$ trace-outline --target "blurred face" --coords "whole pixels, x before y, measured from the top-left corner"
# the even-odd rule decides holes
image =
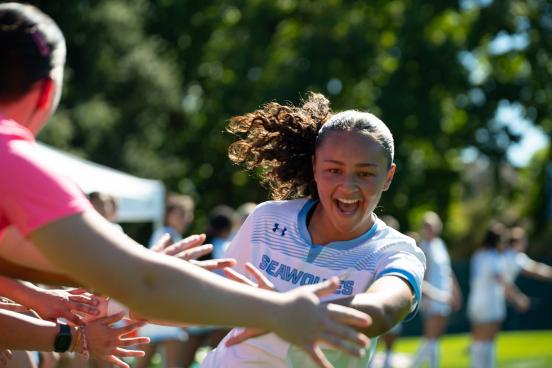
[[[382,193],[388,189],[395,171],[395,164],[390,169],[388,161],[381,146],[372,138],[357,131],[348,132],[329,132],[317,149],[313,160],[314,176],[317,184],[321,207],[320,215],[325,230],[337,240],[347,240],[354,239],[370,229],[373,224],[372,213],[378,203]]]
[[[421,233],[422,239],[427,241],[431,240],[435,238],[437,234],[434,228],[431,223],[425,222],[422,224]]]
[[[177,231],[177,232],[182,234],[186,229],[189,223],[185,211],[179,208],[174,208],[167,216],[167,225],[171,227]]]

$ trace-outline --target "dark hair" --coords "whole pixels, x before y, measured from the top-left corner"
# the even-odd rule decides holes
[[[231,207],[224,205],[219,205],[212,209],[209,215],[208,226],[206,232],[207,236],[217,236],[225,231],[231,231],[235,217],[235,212]]]
[[[54,74],[62,72],[65,61],[65,41],[62,33],[53,20],[34,6],[15,3],[0,4],[0,48],[1,52],[0,63],[0,100],[9,101],[16,99],[29,90],[35,82]]]
[[[503,224],[499,223],[493,223],[487,231],[485,235],[481,244],[483,248],[492,249],[497,249],[500,244],[504,239],[505,233],[505,228]]]
[[[273,102],[267,104],[254,112],[232,118],[227,128],[228,131],[242,137],[229,146],[229,158],[235,163],[244,165],[248,170],[260,169],[261,182],[270,189],[272,198],[281,199],[306,197],[319,198],[312,165],[312,158],[317,147],[322,144],[329,131],[346,131],[357,130],[370,136],[382,146],[389,160],[389,167],[392,163],[394,152],[392,135],[384,123],[372,114],[351,110],[332,115],[329,100],[321,94],[310,92],[302,107],[288,106]]]

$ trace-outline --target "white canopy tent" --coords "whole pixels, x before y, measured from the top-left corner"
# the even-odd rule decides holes
[[[117,199],[118,207],[117,222],[153,222],[155,228],[162,226],[165,207],[165,187],[161,181],[139,178],[120,171],[85,160],[37,142],[38,150],[41,156],[76,182],[83,192],[88,193],[96,191],[112,195]]]

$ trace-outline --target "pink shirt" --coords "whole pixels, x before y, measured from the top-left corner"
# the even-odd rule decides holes
[[[74,183],[48,166],[47,162],[43,162],[35,150],[35,140],[33,134],[26,128],[13,121],[0,116],[0,237],[7,226],[13,225],[25,236],[42,226],[64,217],[80,213],[92,208],[88,200]]]

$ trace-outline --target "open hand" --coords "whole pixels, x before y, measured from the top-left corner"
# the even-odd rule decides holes
[[[129,368],[129,365],[120,359],[122,357],[140,357],[145,355],[144,351],[125,349],[127,347],[135,345],[146,344],[151,340],[147,337],[123,337],[126,335],[137,330],[140,327],[144,325],[144,322],[131,322],[122,327],[113,327],[111,326],[123,318],[124,313],[119,313],[114,315],[98,319],[89,323],[85,328],[85,332],[88,344],[88,350],[91,356],[122,368]]]
[[[38,314],[42,319],[54,321],[58,318],[62,318],[76,325],[82,324],[79,314],[94,316],[99,315],[98,305],[100,300],[94,295],[89,293],[84,289],[74,289],[70,290],[58,289],[53,290],[40,288],[36,287],[36,293],[29,301],[27,306]]]
[[[213,244],[203,244],[206,238],[206,234],[192,235],[185,238],[170,245],[170,234],[165,234],[152,246],[151,250],[160,253],[178,258],[189,262],[199,267],[209,270],[222,269],[228,267],[233,267],[236,263],[236,261],[232,259],[217,259],[201,261],[196,261],[196,259],[213,252]]]
[[[370,341],[366,336],[356,331],[353,327],[365,328],[370,325],[371,319],[368,315],[354,309],[333,304],[324,304],[320,303],[319,297],[333,293],[338,287],[339,281],[336,277],[322,283],[300,287],[286,293],[288,301],[283,309],[283,315],[276,317],[274,331],[282,338],[296,345],[305,351],[318,366],[325,368],[332,367],[322,352],[319,344],[323,342],[354,356],[360,356]],[[253,337],[257,337],[269,332],[256,329],[245,329],[243,332],[227,340],[226,345],[231,346]]]

